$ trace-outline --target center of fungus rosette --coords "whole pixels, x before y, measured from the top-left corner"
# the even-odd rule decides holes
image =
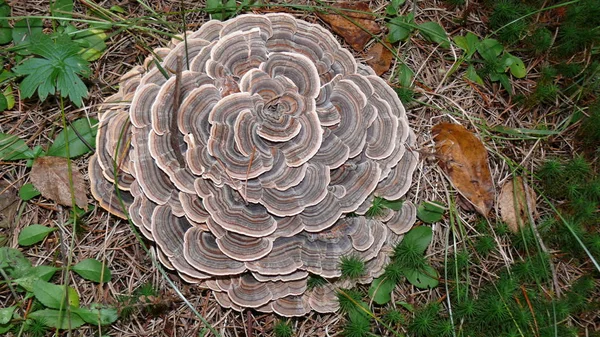
[[[315,99],[320,91],[320,82],[316,67],[306,56],[295,53],[280,52],[270,54],[266,61],[244,73],[239,82],[240,92],[230,94],[222,98],[213,108],[208,117],[211,128],[208,149],[210,155],[220,160],[227,169],[230,177],[241,180],[253,179],[272,169],[275,156],[282,155],[286,166],[298,167],[309,161],[318,151],[322,142],[323,132],[315,107]]]
[[[241,91],[260,96],[262,100],[254,116],[258,125],[257,132],[260,137],[271,142],[288,142],[298,135],[304,123],[300,120],[311,114],[316,116],[315,101],[320,89],[318,74],[314,64],[301,55],[292,53],[272,53],[266,62],[262,63],[259,68],[253,69],[244,74],[240,81]]]

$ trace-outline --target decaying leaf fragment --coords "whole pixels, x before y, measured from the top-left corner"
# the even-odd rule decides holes
[[[0,228],[10,228],[10,225],[13,220],[18,208],[19,200],[16,193],[16,190],[7,183],[3,181],[0,181]]]
[[[69,181],[68,166],[68,159],[59,157],[46,156],[35,159],[30,175],[31,181],[37,190],[46,198],[53,200],[62,205],[67,206],[72,206],[72,198]],[[71,176],[73,184],[73,189],[76,206],[86,210],[88,202],[86,195],[87,188],[83,176],[76,168],[73,163],[71,166]]]
[[[510,230],[515,233],[526,224],[529,222],[529,213],[535,213],[536,203],[536,198],[535,191],[520,177],[515,178],[506,182],[502,187],[497,203],[502,220],[506,223]]]
[[[331,26],[332,30],[337,34],[343,37],[346,42],[355,50],[360,52],[364,50],[366,43],[371,39],[373,35],[380,33],[381,29],[378,24],[374,21],[375,17],[372,13],[367,3],[363,2],[350,3],[344,2],[333,5],[334,10],[327,13],[318,13],[318,16],[324,21]]]
[[[393,55],[389,48],[391,47],[387,42],[385,45],[382,43],[376,43],[369,49],[366,56],[367,60],[366,63],[371,66],[378,76],[380,76],[387,71],[388,71],[392,63]]]
[[[447,123],[441,123],[431,128],[435,143],[436,154],[439,159],[438,163],[448,176],[452,184],[459,192],[464,197],[471,203],[480,214],[487,216],[492,207],[494,199],[494,187],[489,168],[487,152],[481,141],[473,134],[462,126],[457,124]]]

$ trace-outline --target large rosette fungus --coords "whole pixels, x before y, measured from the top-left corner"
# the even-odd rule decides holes
[[[399,212],[389,210],[374,217],[364,216],[375,196],[391,200],[399,199],[407,192],[418,158],[415,152],[407,151],[407,144],[414,142],[404,109],[395,92],[368,67],[357,63],[349,51],[341,47],[332,34],[321,27],[284,14],[243,15],[226,22],[210,21],[169,48],[156,49],[158,61],[150,60],[123,75],[119,92],[106,100],[102,107],[96,154],[89,164],[92,193],[102,206],[118,216],[126,217],[122,201],[129,216],[147,238],[156,242],[158,258],[168,268],[177,271],[183,279],[211,289],[221,305],[239,310],[246,308],[288,316],[304,315],[310,311],[331,312],[337,309],[334,288],[369,282],[382,273],[392,247],[411,226],[415,217],[414,205],[406,201]],[[342,280],[339,265],[340,257],[353,255],[365,261],[367,273],[358,281]],[[330,284],[307,290],[307,279],[312,274],[326,278]]]

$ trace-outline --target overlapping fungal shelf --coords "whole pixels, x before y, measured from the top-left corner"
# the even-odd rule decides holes
[[[212,290],[220,305],[240,310],[247,308],[289,316],[300,316],[312,311],[329,312],[337,310],[335,287],[350,287],[356,282],[365,283],[382,274],[393,246],[412,225],[415,218],[415,207],[407,200],[400,211],[387,210],[373,217],[364,216],[375,196],[391,200],[402,198],[409,188],[418,157],[406,147],[415,141],[404,110],[395,92],[368,67],[357,63],[351,53],[340,45],[328,30],[284,14],[242,15],[225,22],[211,21],[185,36],[185,42],[174,41],[170,47],[155,50],[157,61],[150,58],[124,75],[118,92],[102,104],[97,153],[90,161],[89,168],[93,195],[105,209],[120,217],[129,216],[147,238],[155,242],[159,259],[168,268],[176,271],[187,281]],[[340,257],[354,255],[365,261],[367,273],[357,281],[342,279],[339,264]],[[307,279],[311,274],[321,276],[331,283],[307,290]]]

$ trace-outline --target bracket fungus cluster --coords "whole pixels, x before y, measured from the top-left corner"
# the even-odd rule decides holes
[[[409,128],[405,111],[395,92],[368,67],[361,64],[327,30],[285,14],[249,15],[242,15],[225,22],[210,21],[167,48],[155,49],[155,56],[123,75],[119,91],[102,104],[97,151],[89,163],[92,193],[102,206],[117,216],[129,217],[145,236],[156,243],[158,259],[168,268],[177,271],[184,280],[212,290],[220,305],[238,310],[246,308],[288,316],[301,316],[311,311],[330,312],[337,310],[335,287],[351,287],[357,282],[365,283],[382,274],[392,248],[412,225],[416,214],[413,204],[405,201],[399,211],[388,210],[370,218],[365,215],[375,196],[395,201],[407,193],[418,158],[416,153],[406,149],[416,138]],[[366,272],[358,281],[341,278],[340,257],[354,255],[365,262]],[[324,286],[307,289],[307,278],[315,274],[330,281]]]

